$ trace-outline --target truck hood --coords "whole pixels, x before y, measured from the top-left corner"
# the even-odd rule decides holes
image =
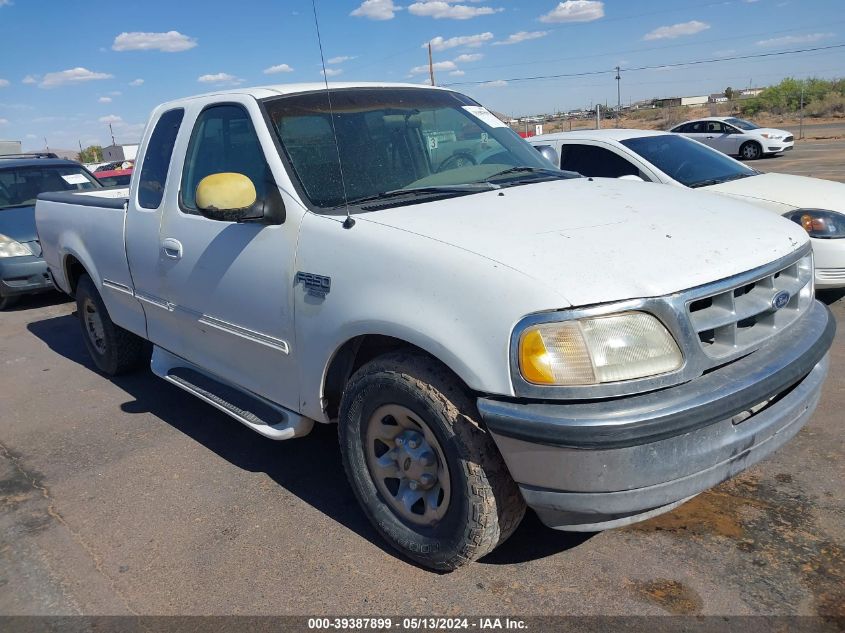
[[[34,206],[27,206],[0,210],[0,233],[19,242],[31,242],[37,240],[37,235],[34,211]]]
[[[735,275],[766,264],[801,248],[809,239],[799,226],[756,206],[722,196],[628,181],[580,178],[513,187],[434,202],[363,213],[356,217],[454,245],[519,271],[550,288],[576,306],[635,298],[665,295]],[[496,288],[479,288],[479,292],[496,292]]]
[[[734,196],[784,205],[783,211],[796,208],[817,208],[837,211],[845,213],[845,184],[816,178],[783,174],[768,173],[710,186],[700,189]]]

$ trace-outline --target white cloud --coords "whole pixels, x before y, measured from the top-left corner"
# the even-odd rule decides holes
[[[287,64],[277,64],[279,65],[274,65],[263,70],[263,74],[269,74],[286,73],[293,72],[293,68]]]
[[[8,120],[4,118],[0,118],[0,125],[5,125],[9,123],[9,121]],[[1,4],[0,6],[2,6]]]
[[[1,88],[9,86],[10,82],[8,80],[4,79],[0,79],[0,88]]]
[[[130,86],[137,87],[143,85],[145,80],[140,78],[138,78],[128,83]]]
[[[113,114],[111,115],[103,116],[98,119],[99,122],[105,124],[118,124],[123,123],[122,117]]]
[[[675,24],[670,26],[664,26],[657,28],[643,36],[643,40],[674,39],[679,37],[693,35],[710,28],[709,24],[697,20],[693,20],[688,22]]]
[[[336,68],[328,68],[324,71],[321,69],[320,74],[326,77],[331,77],[336,76],[342,74],[343,70]]]
[[[503,11],[503,9],[484,6],[475,7],[441,0],[424,0],[412,3],[407,8],[410,13],[418,16],[431,17],[437,19],[449,19],[464,20],[483,15],[488,15]]]
[[[36,77],[32,75],[27,75],[22,81],[22,83],[27,84],[34,84],[38,81]]]
[[[481,53],[473,53],[471,54],[462,54],[455,58],[453,61],[457,63],[469,63],[481,60],[485,56]]]
[[[358,17],[363,17],[372,20],[389,20],[395,18],[395,12],[401,9],[401,7],[396,6],[392,0],[364,0],[361,5],[350,13],[351,16]]]
[[[121,96],[123,92],[119,91],[111,91],[109,94],[112,96]]]
[[[834,37],[834,33],[813,33],[801,35],[792,35],[769,39],[758,41],[756,45],[765,47],[778,46],[785,46],[798,44],[813,43]]]
[[[337,56],[331,58],[327,60],[327,64],[341,64],[347,61],[351,60],[356,59],[356,56]]]
[[[566,0],[565,2],[561,2],[553,9],[548,13],[540,17],[540,21],[548,23],[583,22],[593,21],[604,17],[604,2],[596,0]]]
[[[433,50],[437,51],[441,51],[461,46],[466,47],[473,48],[481,46],[486,42],[494,38],[492,32],[486,32],[480,34],[465,36],[458,36],[445,39],[441,36],[437,36],[430,41]],[[427,42],[422,45],[423,49],[427,47],[429,43]]]
[[[0,0],[0,7],[5,6],[10,6],[13,4],[11,0]]]
[[[453,61],[440,61],[432,64],[434,71],[450,71],[458,69],[456,65]],[[411,75],[421,74],[429,72],[429,64],[414,67],[409,71]]]
[[[191,49],[197,46],[197,40],[174,30],[166,32],[124,32],[115,37],[112,47],[114,51],[147,50],[156,50],[164,52],[179,52]]]
[[[549,31],[521,31],[510,35],[504,40],[494,42],[493,45],[510,45],[519,43],[530,40],[542,38],[548,35]]]
[[[496,80],[487,82],[480,85],[479,87],[486,88],[497,88],[504,87],[508,85],[507,81],[503,80]]]
[[[108,104],[112,102],[112,98],[111,97],[103,96],[98,99],[98,102],[102,104]]]
[[[465,75],[465,71],[461,70],[455,70],[448,73],[451,76],[463,76]]]
[[[243,80],[233,75],[222,72],[221,73],[200,75],[197,81],[201,83],[211,83],[217,85],[236,85],[242,83]]]
[[[113,78],[113,75],[106,73],[94,72],[82,67],[75,68],[57,72],[46,73],[39,85],[43,88],[49,88],[72,83],[77,83],[96,80],[101,80]]]

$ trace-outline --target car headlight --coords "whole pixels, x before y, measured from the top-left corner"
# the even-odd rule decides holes
[[[803,227],[811,237],[824,239],[839,238],[845,237],[845,214],[839,213],[834,211],[819,209],[798,209],[785,215],[785,216]]]
[[[779,140],[783,138],[783,135],[777,134],[762,133],[761,136],[764,138],[774,140]]]
[[[585,318],[571,321],[536,324],[521,332],[518,349],[519,370],[523,378],[531,384],[560,386],[597,384],[642,378],[674,371],[683,365],[683,356],[674,338],[657,318],[645,312],[629,312],[612,315]]]
[[[33,254],[29,247],[4,235],[0,234],[0,258],[24,256],[29,256]]]

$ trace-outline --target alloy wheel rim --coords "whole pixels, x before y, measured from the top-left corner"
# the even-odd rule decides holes
[[[450,501],[450,477],[443,452],[437,439],[426,423],[408,408],[397,404],[388,404],[377,408],[369,418],[366,429],[365,449],[368,472],[377,489],[390,507],[400,518],[418,526],[434,526],[444,517]]]
[[[88,297],[83,304],[83,313],[86,333],[90,341],[96,350],[102,355],[105,351],[106,347],[104,327],[101,316],[96,306]]]

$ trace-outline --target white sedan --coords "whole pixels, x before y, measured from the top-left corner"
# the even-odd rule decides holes
[[[685,122],[672,128],[670,132],[682,134],[729,155],[739,156],[744,160],[753,160],[766,155],[772,155],[794,149],[794,136],[788,131],[771,128],[762,128],[751,122],[735,117],[709,117]]]
[[[792,175],[759,172],[717,151],[679,135],[645,130],[608,129],[604,130],[584,130],[530,137],[529,141],[563,170],[574,171],[588,177],[625,178],[705,190],[751,201],[780,214],[803,227],[810,235],[814,250],[816,287],[820,289],[845,287],[845,184],[826,180]]]

